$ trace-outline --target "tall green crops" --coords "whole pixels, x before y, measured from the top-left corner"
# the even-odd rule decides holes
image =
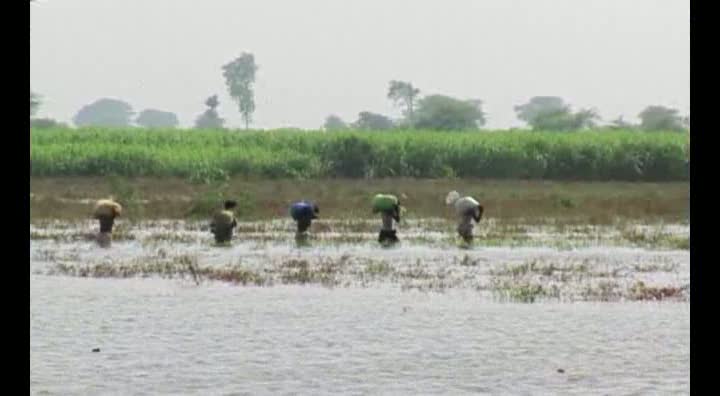
[[[31,136],[32,174],[40,176],[116,175],[131,176],[174,176],[198,179],[215,179],[238,175],[267,178],[368,177],[416,177],[420,178],[463,177],[525,179],[659,181],[689,180],[687,140],[686,134],[674,133],[623,131],[594,131],[569,133],[501,131],[485,132],[437,132],[412,130],[385,132],[258,131],[254,132],[234,131],[160,130],[84,128],[79,130],[63,129],[33,130]]]

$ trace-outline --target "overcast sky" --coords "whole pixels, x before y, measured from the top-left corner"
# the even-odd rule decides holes
[[[399,118],[400,112],[385,98],[389,80],[411,81],[424,94],[444,94],[464,99],[481,98],[490,129],[524,125],[516,119],[513,107],[539,95],[561,96],[575,108],[595,106],[605,121],[623,115],[632,122],[644,107],[653,103],[677,108],[684,114],[690,113],[689,0],[679,0],[203,0],[41,0],[31,5],[31,89],[44,97],[39,115],[69,122],[80,107],[104,96],[128,101],[137,112],[149,107],[177,113],[183,127],[190,127],[204,108],[204,99],[216,93],[220,96],[220,115],[228,120],[226,126],[244,126],[236,105],[229,99],[220,67],[246,51],[254,54],[259,68],[256,76],[254,126],[258,128],[298,127],[319,128],[328,114],[336,114],[347,121],[354,121],[360,111],[372,111]]]

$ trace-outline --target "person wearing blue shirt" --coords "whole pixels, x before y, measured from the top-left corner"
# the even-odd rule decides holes
[[[290,215],[297,224],[297,235],[305,234],[310,227],[313,220],[318,218],[319,210],[318,205],[309,201],[303,200],[293,203],[290,207]]]

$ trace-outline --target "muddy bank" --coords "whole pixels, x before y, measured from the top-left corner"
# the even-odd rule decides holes
[[[52,219],[79,220],[88,218],[93,200],[113,195],[127,209],[123,215],[134,220],[207,218],[224,198],[238,199],[237,215],[244,220],[287,218],[289,203],[301,199],[314,199],[320,204],[322,217],[354,219],[371,217],[370,198],[380,191],[402,196],[408,219],[439,218],[453,218],[453,213],[444,203],[445,194],[453,189],[471,195],[483,203],[487,216],[523,224],[545,223],[548,219],[573,224],[610,225],[621,219],[636,221],[676,223],[688,221],[689,184],[685,182],[669,183],[579,182],[458,179],[420,179],[398,178],[358,180],[348,179],[285,180],[253,180],[234,178],[222,183],[198,184],[175,178],[77,177],[32,177],[30,184],[31,219]]]

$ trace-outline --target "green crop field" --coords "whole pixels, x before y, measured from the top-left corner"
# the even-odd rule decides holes
[[[614,131],[546,132],[512,131],[444,132],[408,130],[383,132],[358,131],[338,132],[281,130],[269,131],[222,131],[83,128],[79,129],[38,129],[31,132],[31,168],[33,176],[132,176],[179,177],[199,181],[223,180],[233,176],[268,178],[379,178],[394,177],[439,178],[457,177],[465,178],[633,181],[688,181],[688,134],[665,132]]]

